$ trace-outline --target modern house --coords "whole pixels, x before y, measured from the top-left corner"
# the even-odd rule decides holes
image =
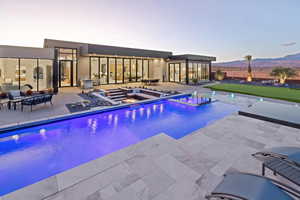
[[[172,52],[119,47],[84,43],[45,39],[44,42],[44,48],[39,48],[8,46],[0,46],[0,90],[4,91],[14,89],[21,89],[24,85],[28,84],[32,86],[34,91],[44,90],[48,88],[53,88],[57,91],[61,87],[67,87],[78,86],[80,80],[84,80],[91,79],[95,85],[114,84],[123,83],[138,82],[144,79],[158,79],[165,82],[176,82],[186,84],[197,81],[206,80],[210,80],[211,64],[212,61],[216,61],[215,57],[185,54],[183,55],[173,55]]]

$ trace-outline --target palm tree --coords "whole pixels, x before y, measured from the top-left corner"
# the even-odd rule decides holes
[[[297,76],[297,74],[296,70],[292,68],[277,67],[275,68],[274,68],[270,74],[270,75],[278,78],[280,83],[280,84],[284,84],[286,81],[286,79],[292,77]]]
[[[247,62],[248,60],[248,70],[247,81],[250,82],[252,81],[252,71],[251,66],[252,56],[250,55],[246,55],[245,58]]]

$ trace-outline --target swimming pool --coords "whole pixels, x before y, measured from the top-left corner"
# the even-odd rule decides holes
[[[41,180],[84,163],[103,156],[158,134],[165,133],[174,138],[178,139],[214,121],[222,118],[234,112],[238,112],[238,108],[232,105],[216,102],[197,107],[190,106],[166,100],[162,100],[157,102],[107,112],[38,126],[9,132],[4,134],[0,135],[0,196]]]

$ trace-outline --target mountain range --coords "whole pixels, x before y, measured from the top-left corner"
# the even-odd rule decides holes
[[[286,67],[300,67],[300,53],[295,54],[289,55],[283,57],[275,58],[261,58],[253,59],[251,63],[251,66],[254,67],[262,68],[269,67],[275,67],[279,66]],[[213,66],[222,67],[247,67],[248,65],[248,63],[244,60],[236,60],[238,61],[223,62],[217,63],[213,63]]]

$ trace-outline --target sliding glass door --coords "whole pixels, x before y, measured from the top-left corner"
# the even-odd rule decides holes
[[[89,74],[91,79],[98,83],[97,85],[106,84],[124,83],[141,81],[143,79],[148,79],[150,75],[149,76],[150,68],[150,59],[136,59],[130,58],[108,57],[100,57],[90,56],[90,69]]]

